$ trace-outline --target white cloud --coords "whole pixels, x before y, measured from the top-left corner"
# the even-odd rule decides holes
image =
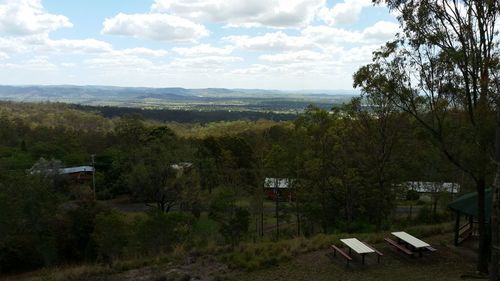
[[[201,70],[199,69],[215,70],[215,68],[220,68],[227,64],[237,62],[243,61],[243,59],[239,57],[231,56],[207,56],[203,57],[183,58],[178,58],[171,62],[169,66],[175,68],[178,70]]]
[[[379,48],[380,48],[380,44],[375,44],[371,45],[367,45],[353,48],[347,50],[343,50],[339,55],[341,59],[342,64],[347,65],[354,65],[361,66],[362,64],[366,64],[370,62],[372,58],[372,53]]]
[[[0,37],[0,51],[6,54],[11,54],[24,51],[27,48],[19,40],[11,38],[4,38]]]
[[[263,74],[269,72],[273,69],[275,70],[275,71],[279,69],[270,67],[270,66],[262,64],[253,64],[248,67],[244,68],[240,68],[236,69],[231,72],[232,74],[243,75],[254,75]]]
[[[151,9],[154,12],[165,12],[192,19],[199,21],[211,21],[226,24],[229,26],[240,26],[244,27],[261,26],[280,28],[289,28],[302,27],[312,22],[318,10],[325,5],[325,0],[230,0],[167,0],[156,0]]]
[[[53,63],[49,61],[48,57],[44,56],[37,56],[30,59],[17,62],[18,63],[10,63],[0,64],[1,69],[2,68],[13,69],[18,69],[32,71],[55,71],[58,67]]]
[[[371,0],[344,0],[343,2],[335,5],[330,9],[326,7],[322,8],[319,13],[319,17],[329,25],[348,24],[352,24],[358,21],[360,15],[363,8],[373,5]]]
[[[246,79],[253,80],[258,79],[260,83],[264,83],[269,85],[273,88],[272,84],[276,85],[279,84],[284,85],[288,88],[308,88],[306,87],[318,88],[318,84],[328,81],[332,84],[332,78],[336,77],[340,73],[342,68],[334,61],[326,60],[328,61],[303,62],[299,62],[284,64],[276,64],[272,65],[262,64],[253,64],[247,67],[236,69],[231,72],[231,74],[236,76],[240,79]]]
[[[245,49],[265,51],[270,50],[297,50],[313,48],[315,46],[308,39],[300,36],[291,36],[281,31],[271,33],[266,33],[265,35],[252,37],[244,35],[236,36],[229,36],[222,39],[227,40],[239,48]]]
[[[208,36],[209,32],[203,25],[194,22],[177,16],[157,13],[147,14],[126,14],[120,13],[114,17],[105,19],[102,31],[103,34],[130,36],[137,38],[144,38],[153,40],[170,41],[183,41],[194,42],[203,37]]]
[[[233,46],[226,46],[222,48],[214,47],[209,44],[202,44],[196,46],[187,48],[185,47],[177,47],[172,49],[172,52],[173,51],[180,55],[187,57],[188,57],[211,56],[216,55],[222,56],[231,54],[234,48]]]
[[[326,5],[326,0],[156,0],[150,10],[144,13],[137,12],[119,13],[103,22],[101,34],[119,35],[167,42],[136,41],[130,38],[123,38],[136,46],[117,50],[111,43],[94,38],[58,39],[50,35],[53,30],[73,26],[67,17],[50,13],[43,8],[40,0],[0,0],[0,73],[0,83],[19,83],[23,81],[45,83],[111,84],[120,85],[154,86],[290,88],[349,88],[353,72],[360,66],[371,60],[371,53],[386,41],[391,39],[399,29],[396,23],[380,21],[371,26],[355,29],[350,26],[338,26],[356,21],[371,0],[343,0],[329,9]],[[251,30],[242,28],[234,29],[226,27],[265,27]]]
[[[72,24],[66,16],[51,14],[45,11],[41,3],[41,0],[4,0],[0,2],[0,32],[9,35],[19,36],[48,33],[63,27],[72,27]]]
[[[153,57],[163,57],[167,55],[168,51],[160,49],[152,49],[141,47],[137,48],[131,48],[119,50],[115,50],[111,52],[112,55],[123,56],[134,56]]]
[[[383,42],[392,39],[400,30],[399,25],[396,23],[384,21],[380,21],[369,27],[363,30],[362,34],[362,38],[367,41]]]
[[[322,61],[331,59],[331,56],[326,54],[314,51],[302,50],[303,51],[292,52],[270,55],[263,55],[259,57],[259,59],[270,62],[275,63],[287,64],[291,63],[304,62]]]
[[[90,68],[95,69],[100,69],[115,72],[122,72],[126,70],[130,70],[144,72],[153,72],[164,67],[165,63],[161,58],[169,53],[165,50],[160,49],[138,48],[127,48],[129,49],[114,50],[99,54],[99,56],[84,60],[84,64]]]
[[[372,26],[368,27],[361,31],[355,31],[323,25],[313,26],[309,26],[301,30],[300,36],[293,36],[281,31],[266,34],[257,36],[249,36],[245,35],[231,36],[224,37],[223,40],[228,41],[237,48],[249,50],[264,51],[294,51],[324,49],[337,50],[346,44],[369,44],[384,43],[393,38],[395,34],[399,31],[399,25],[393,22],[379,21]]]
[[[162,57],[168,54],[167,50],[159,49],[152,49],[141,47],[115,50],[111,44],[107,42],[89,38],[90,39],[62,39],[54,40],[49,38],[48,35],[37,35],[35,36],[13,37],[0,38],[0,52],[7,54],[28,53],[32,54],[45,55],[85,54],[90,55],[117,56],[126,57],[124,56],[147,57]]]
[[[63,39],[53,40],[49,38],[47,34],[39,34],[41,35],[36,35],[17,37],[0,37],[0,51],[3,51],[9,54],[24,53],[28,53],[42,55],[53,53],[54,54],[74,54],[97,53],[108,52],[112,50],[112,45],[106,42],[93,39]]]
[[[106,57],[103,57],[88,59],[84,61],[84,64],[93,69],[105,69],[115,71],[121,71],[125,69],[132,69],[138,71],[143,71],[152,70],[154,67],[154,63],[147,59],[131,56],[127,57],[117,56],[110,56]]]
[[[356,43],[361,41],[362,37],[360,32],[353,31],[321,25],[322,26],[311,26],[304,29],[301,32],[302,35],[312,41],[322,46],[330,44],[349,43]]]
[[[311,26],[306,28],[301,31],[302,35],[317,44],[323,47],[331,47],[332,45],[336,45],[348,43],[355,44],[367,44],[384,43],[389,40],[391,40],[400,29],[398,24],[391,22],[383,21],[379,21],[372,26],[368,27],[361,31],[352,31],[344,29],[331,27],[323,25],[319,26]]]
[[[64,67],[69,68],[75,67],[78,66],[74,63],[61,63],[60,65]]]
[[[40,46],[41,50],[46,50],[51,52],[60,53],[76,53],[80,54],[87,53],[97,53],[108,52],[112,50],[112,45],[106,42],[93,39],[76,39],[78,40],[70,39],[66,39],[52,40],[46,37]]]

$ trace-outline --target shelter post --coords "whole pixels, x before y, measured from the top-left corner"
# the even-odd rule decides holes
[[[460,220],[460,213],[459,211],[455,211],[456,217],[454,232],[454,245],[457,246],[458,246],[459,242],[459,238]]]

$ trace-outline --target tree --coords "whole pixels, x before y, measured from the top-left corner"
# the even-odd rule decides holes
[[[227,243],[230,243],[232,247],[238,245],[242,237],[248,232],[249,220],[249,212],[245,209],[235,205],[235,195],[231,189],[227,189],[225,190],[221,190],[215,195],[211,201],[209,211],[209,217],[220,223],[221,226],[219,230],[220,234],[223,236]]]
[[[128,181],[131,192],[138,199],[147,203],[154,202],[157,208],[163,212],[169,212],[174,205],[178,203],[181,197],[183,185],[177,179],[177,172],[173,166],[180,158],[174,153],[178,150],[179,144],[178,140],[172,131],[167,127],[158,127],[149,130],[140,146],[134,153],[131,160],[133,162],[131,170],[128,176]]]
[[[497,18],[500,13],[499,2],[495,0],[476,1],[468,0],[429,0],[415,1],[387,0],[388,7],[399,14],[398,18],[403,31],[396,39],[374,54],[374,63],[362,67],[354,76],[358,86],[371,95],[384,96],[402,111],[409,114],[430,132],[436,144],[447,159],[470,177],[475,183],[478,194],[478,227],[480,238],[477,270],[484,273],[488,272],[488,235],[485,225],[485,189],[488,178],[493,168],[491,164],[495,126],[500,126],[497,119],[499,100],[499,63]],[[495,269],[492,276],[497,274]]]
[[[335,174],[338,170],[337,168],[340,164],[333,148],[338,140],[334,120],[327,111],[317,108],[313,106],[309,106],[304,114],[295,121],[295,129],[298,135],[302,135],[303,147],[301,182],[308,186],[309,200],[308,213],[315,217],[309,217],[314,220],[320,219],[324,234],[335,221],[339,208],[334,206],[338,203],[338,198],[336,198],[335,186],[338,182]],[[318,203],[322,212],[318,212],[316,204]],[[319,213],[321,214],[318,218]]]
[[[60,170],[63,166],[61,161],[55,159],[47,160],[42,157],[29,169],[28,173],[32,176],[37,177],[41,182],[45,181],[49,181],[54,189],[55,192],[61,186],[62,178],[60,174]]]
[[[220,175],[219,168],[221,164],[221,148],[217,140],[213,137],[208,137],[199,142],[197,152],[196,151],[197,164],[200,175],[200,185],[203,190],[207,190],[210,195],[214,189],[219,185],[221,180]]]
[[[115,210],[112,210],[108,213],[101,213],[96,216],[95,227],[92,236],[93,239],[97,245],[97,251],[100,258],[104,261],[112,265],[113,259],[122,255],[125,251],[125,249],[129,242],[130,236],[130,225],[128,225],[124,215]]]
[[[283,199],[280,195],[281,191],[280,189],[281,181],[285,180],[287,185],[291,185],[289,183],[290,179],[288,178],[289,174],[286,168],[287,166],[286,152],[282,147],[278,145],[274,145],[271,149],[269,153],[266,158],[266,170],[272,178],[270,183],[275,193],[275,206],[276,228],[276,239],[279,240],[280,234],[280,209],[279,202]]]
[[[192,216],[188,214],[175,212],[165,213],[155,210],[148,213],[146,217],[140,217],[135,221],[134,234],[137,245],[139,251],[148,254],[156,254],[168,252],[173,249],[175,245],[184,243],[189,236],[194,221]]]
[[[23,177],[22,173],[10,178],[6,178],[0,179],[0,273],[36,268],[40,266],[47,266],[55,264],[58,259],[57,253],[56,236],[54,232],[53,222],[56,215],[57,207],[61,202],[48,180],[41,180]]]
[[[348,169],[339,175],[342,184],[347,191],[348,210],[352,212],[354,201],[361,201],[365,210],[364,215],[369,221],[380,228],[383,222],[392,211],[394,207],[394,195],[393,186],[401,181],[401,167],[407,160],[408,136],[412,128],[409,123],[407,118],[395,110],[394,106],[385,96],[378,96],[362,93],[361,98],[355,98],[348,104],[342,108],[344,115],[336,116],[342,120],[338,123],[340,134],[341,149],[337,149],[337,154]],[[357,199],[352,197],[357,194],[351,188],[358,186]],[[354,80],[355,86],[358,81]]]

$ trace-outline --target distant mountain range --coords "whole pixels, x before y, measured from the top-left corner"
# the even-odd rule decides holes
[[[70,85],[42,86],[37,85],[29,86],[0,86],[0,100],[4,100],[28,102],[60,102],[90,105],[104,105],[149,108],[169,108],[182,109],[217,110],[223,109],[269,111],[294,111],[301,110],[310,103],[323,107],[330,107],[335,104],[344,103],[360,93],[353,90],[319,90],[309,91],[305,90],[295,91],[287,91],[252,89],[235,89],[217,88],[189,89],[176,87],[168,88],[126,87],[102,86],[74,86]]]

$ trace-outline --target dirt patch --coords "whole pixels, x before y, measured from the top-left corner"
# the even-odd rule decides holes
[[[147,267],[138,269],[130,270],[109,276],[107,280],[118,281],[135,280],[140,281],[153,280],[176,281],[180,280],[185,281],[193,280],[206,281],[210,281],[217,277],[228,273],[229,271],[228,266],[217,261],[215,257],[209,256],[197,258],[190,257],[188,263],[183,265],[172,265],[174,264]]]

